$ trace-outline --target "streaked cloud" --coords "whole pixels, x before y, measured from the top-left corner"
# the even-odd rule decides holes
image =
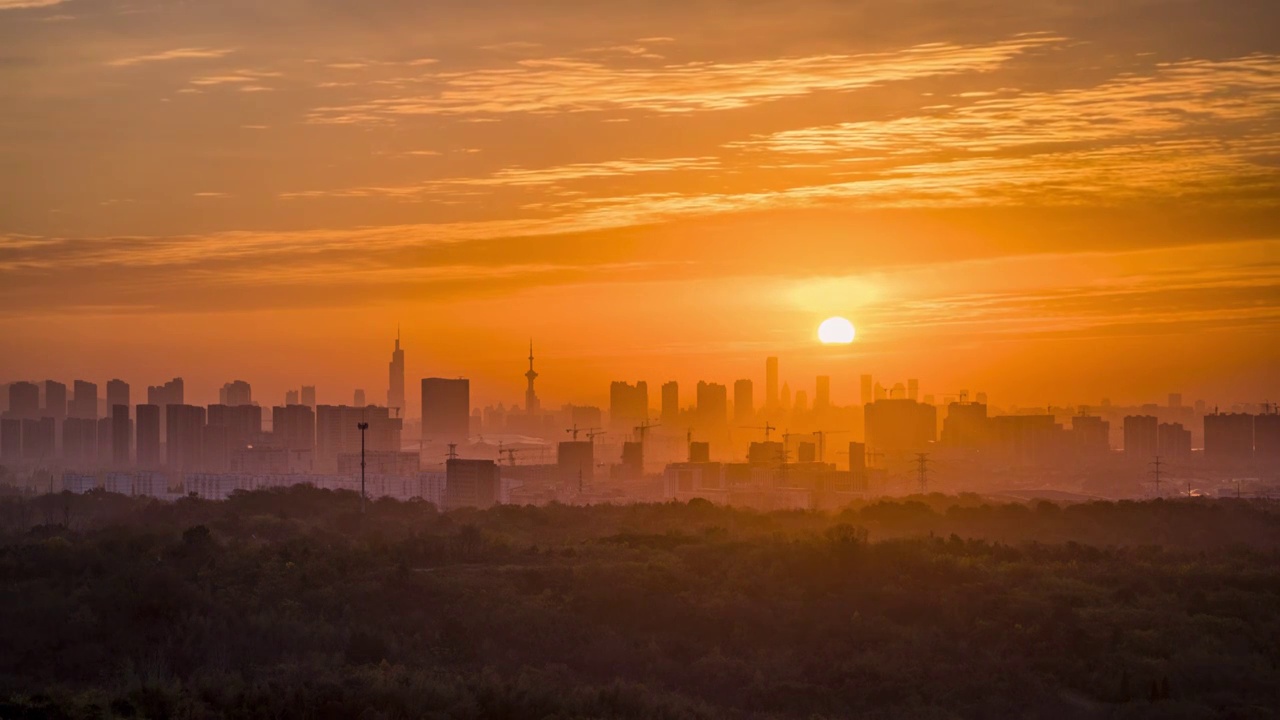
[[[339,124],[388,122],[399,116],[574,112],[616,110],[639,110],[662,113],[729,110],[820,92],[847,92],[871,86],[931,76],[990,71],[1019,54],[1061,42],[1062,38],[1049,34],[1033,33],[985,45],[924,44],[897,52],[779,58],[734,63],[714,62],[616,67],[602,62],[570,57],[519,60],[513,67],[462,72],[437,72],[422,79],[439,87],[435,93],[390,97],[358,104],[320,107],[309,113],[310,122]]]
[[[130,56],[107,61],[107,65],[115,67],[127,67],[151,63],[179,60],[215,59],[224,57],[232,53],[235,49],[227,48],[220,49],[210,48],[180,48],[164,51]]]

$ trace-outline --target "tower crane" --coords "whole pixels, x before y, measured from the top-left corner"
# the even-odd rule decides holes
[[[654,428],[661,427],[661,424],[650,424],[647,420],[641,425],[633,428],[642,444],[645,442],[649,430]]]
[[[766,422],[766,426],[738,426],[743,429],[763,430],[765,437],[765,442],[769,441],[771,433],[779,429]]]
[[[845,434],[852,432],[847,430],[834,431],[816,430],[811,433],[818,438],[818,462],[824,462],[826,435]]]
[[[603,433],[597,432],[600,428],[579,428],[576,423],[572,427],[565,430],[566,433],[571,433],[573,441],[577,441],[580,433],[585,434],[590,438]]]

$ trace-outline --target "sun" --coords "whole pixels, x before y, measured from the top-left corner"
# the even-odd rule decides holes
[[[822,322],[818,330],[819,340],[824,344],[851,344],[855,338],[855,328],[850,321],[842,317],[832,317]]]

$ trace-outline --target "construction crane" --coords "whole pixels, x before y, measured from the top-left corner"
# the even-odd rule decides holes
[[[824,462],[826,436],[836,434],[846,434],[852,431],[832,431],[818,430],[811,433],[818,438],[818,462]]]
[[[498,449],[499,459],[500,461],[503,454],[507,455],[509,466],[516,466],[516,461],[515,457],[516,453],[524,452],[527,450],[523,448],[519,448],[505,447],[500,441]]]
[[[765,426],[738,426],[742,429],[763,430],[765,437],[765,442],[769,442],[771,433],[777,430],[777,428],[767,423]]]
[[[603,433],[597,432],[600,428],[590,428],[580,429],[576,423],[570,428],[565,430],[566,433],[571,433],[573,441],[577,441],[580,433],[585,433],[590,438]]]
[[[607,431],[601,430],[597,428],[593,428],[585,432],[588,439],[588,441],[594,443],[594,439],[599,436],[608,434]]]
[[[647,420],[641,425],[633,428],[642,444],[646,441],[647,433],[650,429],[661,427],[661,424],[650,424]]]

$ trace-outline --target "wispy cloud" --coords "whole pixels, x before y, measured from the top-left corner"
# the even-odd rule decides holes
[[[14,9],[25,9],[47,7],[57,5],[67,0],[0,0],[0,11]]]
[[[662,113],[728,110],[822,92],[845,92],[882,84],[924,77],[993,70],[1017,55],[1062,41],[1051,34],[1029,34],[986,45],[925,44],[898,52],[782,58],[733,63],[699,62],[672,65],[625,67],[577,58],[527,59],[510,68],[436,73],[422,79],[439,86],[434,93],[378,99],[358,104],[321,107],[309,113],[310,122],[339,124],[388,122],[399,116],[571,112],[617,110],[639,110]]]
[[[235,51],[230,48],[181,48],[164,51],[130,56],[107,61],[109,66],[118,67],[126,67],[149,63],[193,59],[214,59],[224,57]]]

